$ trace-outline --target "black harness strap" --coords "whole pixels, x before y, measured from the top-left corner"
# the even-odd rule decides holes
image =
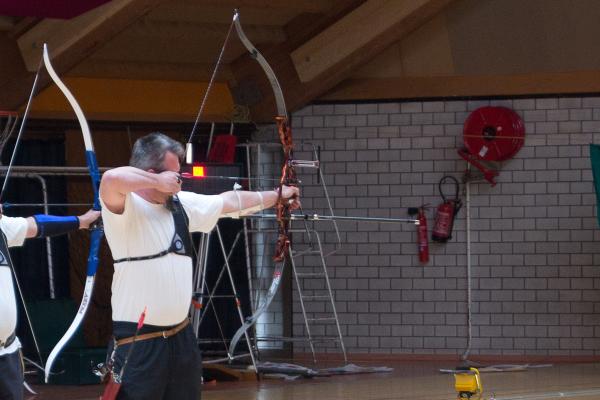
[[[169,249],[162,251],[162,252],[147,256],[133,257],[123,258],[115,260],[114,259],[114,264],[128,261],[140,261],[153,259],[165,256],[171,252],[169,247]]]
[[[4,232],[0,231],[2,238],[0,238],[0,267],[11,267],[10,262],[10,261],[7,244],[8,242],[6,236]]]
[[[3,342],[4,341],[0,340],[0,349],[1,350],[10,346],[15,341],[16,337],[16,333],[14,332]]]
[[[114,264],[129,261],[140,261],[153,259],[162,257],[170,253],[192,257],[192,245],[188,226],[189,224],[187,215],[182,205],[177,196],[173,196],[172,201],[167,204],[171,205],[168,208],[172,214],[174,222],[175,230],[171,243],[168,249],[152,255],[144,256],[123,258],[114,260]]]

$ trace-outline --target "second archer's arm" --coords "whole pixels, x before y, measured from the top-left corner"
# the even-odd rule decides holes
[[[98,219],[100,215],[100,211],[90,210],[80,216],[58,216],[41,214],[26,218],[27,222],[27,227],[26,238],[43,237],[49,237],[63,234],[80,229],[87,229],[92,223]]]

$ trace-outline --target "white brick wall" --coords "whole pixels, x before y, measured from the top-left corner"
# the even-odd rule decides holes
[[[515,109],[526,122],[526,143],[514,159],[504,162],[495,188],[486,183],[471,184],[473,291],[473,354],[600,355],[600,257],[599,232],[595,218],[595,203],[588,151],[589,142],[600,142],[600,98],[545,98],[492,101],[446,101],[364,104],[310,105],[293,116],[294,140],[308,140],[320,145],[324,172],[337,214],[406,217],[406,208],[428,203],[436,206],[440,201],[436,183],[447,173],[461,179],[466,164],[455,151],[462,145],[462,125],[471,111],[483,105],[501,105]],[[466,257],[465,212],[463,208],[456,220],[454,238],[447,244],[430,243],[431,261],[424,267],[417,262],[415,226],[341,222],[343,248],[327,260],[347,348],[354,353],[461,354],[467,344],[466,309]],[[305,209],[322,209],[323,196],[312,175],[301,174]],[[294,304],[294,335],[302,337],[304,328],[297,300]],[[325,232],[326,242],[331,248],[334,238],[329,225],[316,225]],[[307,307],[317,313],[325,310],[324,305],[314,302]],[[305,282],[305,287],[320,291],[317,282]],[[330,344],[319,351],[336,351]],[[310,154],[302,152],[296,158],[310,158]],[[318,331],[333,335],[330,327]],[[428,214],[430,230],[434,215]],[[308,351],[300,345],[295,351]]]

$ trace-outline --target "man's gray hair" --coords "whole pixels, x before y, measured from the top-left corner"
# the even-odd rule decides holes
[[[176,155],[182,162],[185,151],[183,145],[179,142],[159,132],[154,132],[140,138],[134,143],[130,160],[129,165],[146,171],[152,169],[157,172],[162,172],[164,169],[163,165],[165,156],[167,152],[171,152]]]

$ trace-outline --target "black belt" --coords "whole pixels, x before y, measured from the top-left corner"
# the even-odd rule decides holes
[[[0,350],[4,349],[10,346],[15,341],[16,337],[16,333],[14,331],[7,339],[5,342],[0,341]]]

